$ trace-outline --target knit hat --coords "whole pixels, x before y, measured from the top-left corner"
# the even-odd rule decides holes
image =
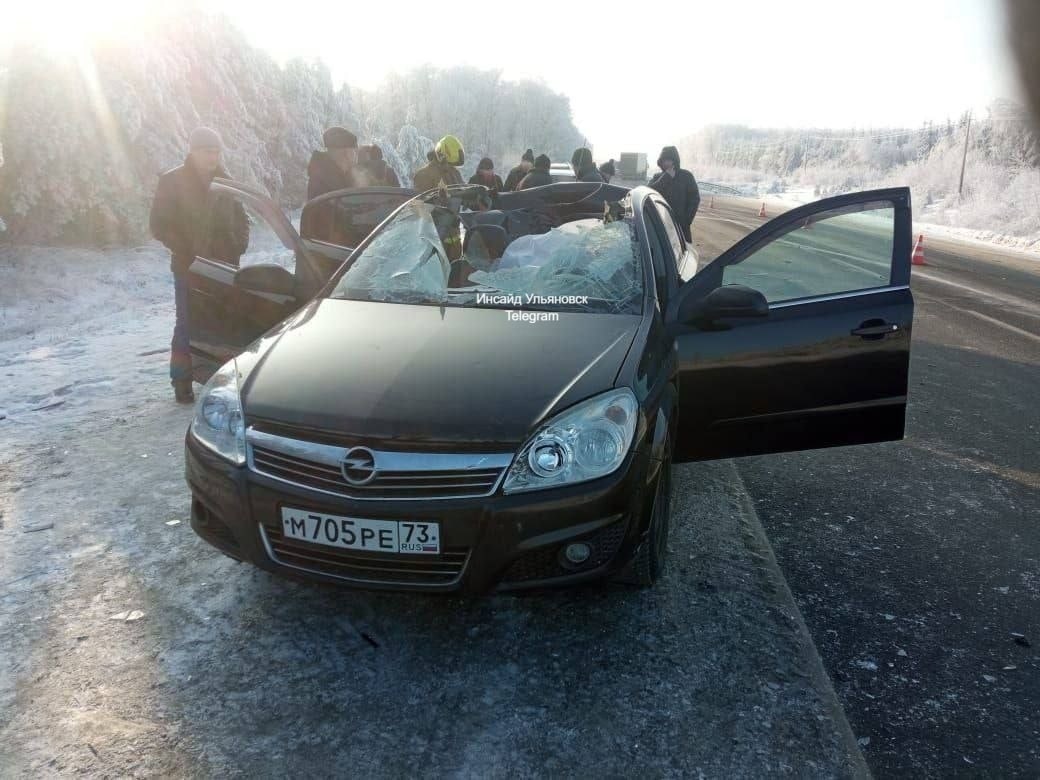
[[[521,160],[526,161],[533,163],[535,162],[535,156],[532,149],[528,148],[523,154]]]
[[[543,154],[537,157],[534,161],[534,166],[535,168],[548,171],[551,167],[551,160],[547,155]]]
[[[216,130],[206,127],[199,127],[192,131],[189,137],[189,151],[194,151],[202,149],[215,149],[219,150],[223,148],[222,140]]]
[[[323,134],[323,142],[326,149],[343,148],[352,148],[356,149],[358,145],[357,137],[344,127],[338,126],[334,126],[327,129]]]

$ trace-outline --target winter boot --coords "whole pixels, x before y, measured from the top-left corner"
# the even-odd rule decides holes
[[[190,380],[175,380],[171,383],[174,388],[176,402],[184,404],[195,402],[195,397],[192,386],[192,381]]]

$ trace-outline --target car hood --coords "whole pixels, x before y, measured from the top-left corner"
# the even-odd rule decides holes
[[[243,408],[249,422],[266,421],[335,434],[349,441],[370,445],[449,444],[465,451],[518,446],[544,417],[612,386],[642,318],[635,315],[560,312],[558,321],[530,322],[510,321],[504,309],[425,306],[324,299],[311,303],[281,335],[250,375],[243,391]]]

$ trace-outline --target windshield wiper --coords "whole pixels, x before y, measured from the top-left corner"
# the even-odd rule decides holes
[[[444,304],[445,298],[440,297],[433,297],[423,292],[404,290],[361,289],[355,288],[342,291],[339,295],[329,296],[336,299],[369,302],[413,304]]]

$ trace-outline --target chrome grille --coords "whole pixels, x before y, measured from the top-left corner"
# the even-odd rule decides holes
[[[292,484],[323,492],[352,498],[381,500],[459,498],[486,496],[493,493],[512,458],[511,453],[479,454],[413,453],[341,447],[278,436],[250,428],[247,434],[249,464],[252,471]],[[343,465],[349,454],[359,449],[372,456],[372,474],[363,485],[347,481]]]
[[[339,549],[286,537],[277,525],[263,525],[261,529],[270,554],[276,562],[302,570],[355,580],[381,584],[450,585],[461,577],[469,554],[469,548],[446,548],[438,555],[409,555],[361,552]]]

